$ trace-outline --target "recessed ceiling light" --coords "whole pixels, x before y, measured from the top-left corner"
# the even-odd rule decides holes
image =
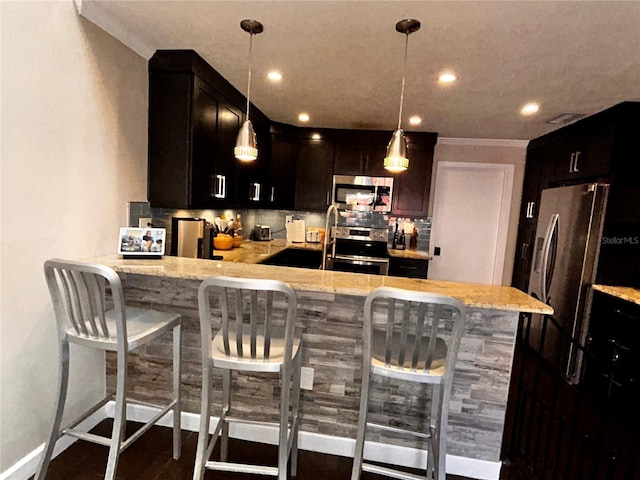
[[[421,124],[422,120],[421,117],[417,116],[412,116],[411,118],[410,116],[409,123],[412,125],[417,125]]]
[[[280,72],[273,70],[275,71],[270,71],[268,74],[268,78],[273,81],[279,81],[282,79],[282,75]]]
[[[539,110],[539,104],[534,102],[531,102],[526,104],[521,108],[520,113],[520,114],[524,116],[528,116],[536,114]]]
[[[312,134],[311,138],[314,140],[319,140],[321,139],[321,135],[317,133],[313,133],[315,134]]]
[[[300,113],[298,117],[299,121],[304,122],[308,122],[310,118],[308,113]]]
[[[457,80],[457,76],[454,73],[450,72],[445,72],[441,74],[440,75],[438,79],[439,83],[444,84],[449,84]]]

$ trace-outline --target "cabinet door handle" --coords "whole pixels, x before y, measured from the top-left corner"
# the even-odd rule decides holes
[[[574,155],[574,159],[573,172],[575,173],[579,172],[578,163],[579,157],[581,154],[581,152],[580,151],[576,151]]]
[[[569,173],[573,173],[574,171],[574,164],[575,152],[573,152],[571,153],[570,162]]]
[[[272,186],[270,190],[270,202],[275,202],[275,187]]]
[[[527,205],[526,214],[526,218],[534,218],[534,214],[535,202],[528,202]]]
[[[213,187],[214,185],[213,193],[214,198],[226,198],[226,179],[224,175],[217,174],[213,179]]]
[[[330,192],[331,194],[330,190],[327,190],[326,199],[326,205],[328,206],[330,203]]]
[[[523,260],[527,260],[529,255],[529,246],[531,246],[527,243],[523,243],[522,246],[521,253],[521,257]]]
[[[256,182],[255,182],[251,184],[251,186],[249,198],[250,201],[259,201],[260,197],[260,184]]]

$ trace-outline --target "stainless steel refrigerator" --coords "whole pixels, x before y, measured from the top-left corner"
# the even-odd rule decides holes
[[[583,353],[572,343],[566,340],[568,336],[584,345],[588,330],[587,303],[591,284],[595,281],[598,257],[609,186],[604,184],[591,183],[546,189],[542,191],[534,247],[534,253],[529,283],[529,294],[552,306],[554,310],[554,318],[561,328],[548,324],[543,333],[541,317],[534,318],[532,323],[531,342],[553,366],[557,366],[568,382],[579,383]]]

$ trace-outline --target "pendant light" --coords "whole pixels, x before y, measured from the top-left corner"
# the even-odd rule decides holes
[[[392,172],[401,172],[407,170],[409,164],[409,160],[407,156],[407,147],[405,135],[401,127],[403,105],[405,84],[408,41],[409,34],[419,30],[421,24],[418,20],[412,19],[400,20],[396,25],[396,31],[406,34],[405,44],[402,84],[400,103],[400,107],[397,130],[393,134],[387,148],[386,155],[384,159],[384,168]]]
[[[263,31],[263,25],[258,21],[249,19],[241,20],[241,28],[250,34],[249,61],[246,113],[246,118],[238,133],[234,154],[237,159],[241,161],[252,161],[256,160],[258,153],[256,135],[249,117],[250,101],[251,73],[252,45],[252,40],[253,36]]]

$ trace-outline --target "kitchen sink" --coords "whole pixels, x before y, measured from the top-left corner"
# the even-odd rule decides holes
[[[283,266],[303,268],[319,269],[322,262],[322,251],[307,250],[291,248],[288,248],[260,262],[261,264]]]

